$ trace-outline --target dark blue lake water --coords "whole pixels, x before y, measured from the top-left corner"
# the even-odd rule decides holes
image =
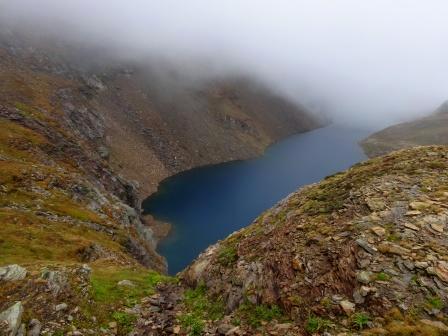
[[[372,131],[351,129],[333,125],[303,134],[293,136],[270,147],[262,157],[251,160],[234,162],[198,168],[180,174],[165,180],[160,184],[159,191],[143,202],[143,209],[158,219],[173,224],[173,229],[169,237],[160,242],[158,252],[167,258],[170,274],[175,274],[186,266],[202,251],[210,245],[252,222],[258,215],[301,186],[318,181],[327,176],[344,169],[366,158],[357,142],[367,136]]]

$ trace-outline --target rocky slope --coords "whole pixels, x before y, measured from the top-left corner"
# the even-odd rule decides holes
[[[46,190],[59,196],[51,199],[48,210],[38,210],[26,203],[12,203],[2,209],[7,236],[2,235],[2,264],[10,264],[0,268],[0,328],[5,335],[23,335],[25,329],[32,335],[148,335],[426,335],[448,335],[448,269],[448,147],[430,146],[403,150],[356,165],[348,170],[326,178],[322,182],[302,188],[263,214],[250,225],[207,249],[177,278],[169,278],[141,268],[120,244],[120,237],[128,237],[128,224],[109,220],[121,202],[109,199],[103,204],[112,206],[110,211],[93,210],[74,201],[68,207],[64,196],[71,188],[62,189],[71,183],[70,174],[60,170],[63,177],[49,186],[46,179],[41,177],[41,165],[32,163],[37,170],[31,181],[3,191],[18,200]],[[12,131],[5,136],[14,146],[15,164],[43,155],[42,140],[21,128],[14,131],[27,135],[33,144],[17,140]],[[107,227],[113,234],[103,232],[99,227]],[[90,182],[82,180],[88,189]],[[63,224],[64,231],[56,228]]]
[[[392,126],[373,134],[360,143],[369,157],[373,157],[386,154],[394,150],[411,147],[419,145],[444,145],[448,144],[448,102],[444,102],[432,115],[420,119]]]
[[[194,86],[179,85],[166,72],[111,60],[105,65],[95,57],[95,50],[78,51],[59,42],[13,33],[1,27],[0,32],[0,335],[40,335],[124,335],[133,329],[138,314],[145,311],[138,306],[150,295],[156,295],[157,285],[173,286],[172,293],[181,293],[183,289],[174,285],[175,279],[162,276],[166,266],[163,258],[156,253],[157,228],[149,219],[141,218],[140,198],[153,192],[160,180],[179,171],[199,165],[249,157],[260,154],[268,144],[290,134],[316,127],[320,124],[302,108],[292,104],[252,81],[245,79],[221,79]]]
[[[293,194],[263,214],[252,224],[207,249],[181,276],[184,283],[204,290],[213,302],[221,302],[223,313],[216,324],[210,323],[202,326],[213,334],[216,327],[233,330],[230,334],[247,334],[300,335],[305,334],[348,335],[361,333],[369,335],[448,335],[448,238],[448,148],[432,146],[404,150],[356,165],[347,171],[329,177],[317,184],[308,186]],[[189,309],[191,319],[199,316]],[[189,328],[195,328],[194,322],[190,321]]]
[[[196,166],[252,157],[261,154],[268,145],[286,136],[321,126],[304,108],[285,100],[253,80],[239,77],[211,79],[198,81],[185,76],[161,62],[143,66],[138,62],[128,62],[106,57],[105,52],[91,47],[71,45],[60,41],[39,36],[31,36],[9,31],[5,28],[0,31],[0,98],[13,106],[17,103],[28,104],[35,108],[52,113],[57,110],[62,121],[83,141],[90,144],[90,149],[107,160],[115,171],[139,183],[138,194],[146,196],[155,191],[159,182],[166,177]]]

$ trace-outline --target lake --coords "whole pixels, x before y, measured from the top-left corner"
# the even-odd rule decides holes
[[[197,168],[176,175],[165,180],[160,184],[158,192],[152,195],[143,202],[143,210],[158,219],[172,224],[172,233],[158,244],[158,252],[167,258],[170,275],[180,271],[210,245],[239,229],[250,224],[258,215],[301,186],[319,181],[326,176],[345,169],[366,158],[357,142],[368,135],[372,131],[347,128],[333,125],[309,132],[292,136],[269,147],[263,156],[255,159],[227,163]]]

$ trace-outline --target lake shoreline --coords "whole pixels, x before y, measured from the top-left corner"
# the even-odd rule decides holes
[[[318,181],[326,176],[347,168],[354,164],[367,158],[358,143],[372,131],[345,128],[337,125],[332,125],[323,128],[291,136],[268,147],[262,156],[245,160],[237,160],[214,165],[203,166],[184,171],[164,180],[159,184],[158,191],[144,200],[142,206],[145,215],[150,214],[156,221],[171,224],[171,230],[165,232],[166,236],[162,237],[158,243],[157,251],[167,259],[170,275],[179,271],[198,255],[200,251],[236,230],[248,225],[261,213],[271,207],[298,187]]]

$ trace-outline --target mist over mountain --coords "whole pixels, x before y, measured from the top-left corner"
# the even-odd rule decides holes
[[[94,2],[83,0],[56,1],[8,0],[0,3],[0,22],[14,29],[62,38],[68,44],[96,47],[109,57],[151,65],[163,63],[176,71],[181,78],[200,80],[223,76],[252,76],[286,97],[306,104],[309,108],[329,114],[335,122],[382,125],[408,119],[434,110],[447,96],[448,85],[446,81],[448,48],[446,41],[448,26],[445,15],[448,5],[445,1],[433,0],[428,1],[400,0],[392,2],[384,0],[361,2],[352,0],[322,1],[232,1],[214,2],[199,0],[185,2],[170,0],[161,2],[137,0],[132,1],[100,0]]]

